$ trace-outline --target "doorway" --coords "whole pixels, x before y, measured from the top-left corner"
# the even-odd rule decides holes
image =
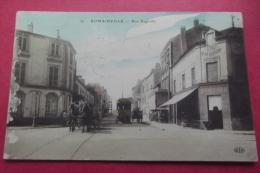
[[[208,113],[209,119],[211,122],[211,129],[223,129],[223,123],[222,108],[222,104],[221,95],[215,95],[213,96],[208,96]]]

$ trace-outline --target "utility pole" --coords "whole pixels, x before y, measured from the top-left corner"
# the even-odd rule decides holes
[[[169,68],[168,69],[168,102],[170,99],[170,61],[167,62]],[[170,108],[170,103],[168,106],[168,122],[170,125],[170,117],[171,113]]]
[[[122,79],[122,99],[123,97],[123,77]]]

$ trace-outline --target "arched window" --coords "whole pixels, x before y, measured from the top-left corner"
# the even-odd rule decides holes
[[[58,101],[58,95],[54,93],[50,93],[46,95],[46,117],[57,117]]]
[[[17,96],[20,100],[20,103],[18,107],[17,106],[17,110],[15,114],[15,117],[23,117],[24,109],[25,97],[25,93],[22,91],[20,90],[16,92],[16,98]]]

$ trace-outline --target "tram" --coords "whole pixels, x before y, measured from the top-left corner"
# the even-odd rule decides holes
[[[121,122],[124,123],[130,123],[131,119],[131,98],[122,98],[117,100],[117,115],[116,122],[117,124],[119,120]]]

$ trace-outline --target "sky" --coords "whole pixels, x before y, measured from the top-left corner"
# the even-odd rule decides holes
[[[234,16],[234,23],[235,27],[243,27],[242,17],[242,13],[218,12],[212,13],[198,12],[194,13],[158,12],[127,12],[123,13],[113,12],[115,13],[107,12],[17,12],[16,21],[16,29],[27,30],[27,25],[33,22],[33,32],[52,37],[57,37],[57,29],[62,39],[66,40],[71,42],[77,52],[76,56],[77,66],[77,75],[81,75],[85,79],[86,83],[99,83],[106,88],[107,92],[111,96],[113,105],[117,99],[122,97],[122,92],[124,97],[132,97],[132,89],[137,83],[137,79],[143,79],[150,73],[152,68],[154,68],[156,63],[160,63],[160,54],[169,39],[179,34],[181,26],[185,26],[186,30],[192,27],[194,19],[198,18],[200,23],[211,27],[219,31],[223,30],[232,26],[231,14]],[[98,20],[112,20],[121,21],[118,23],[106,23],[94,22]],[[141,21],[150,21],[145,23]]]

